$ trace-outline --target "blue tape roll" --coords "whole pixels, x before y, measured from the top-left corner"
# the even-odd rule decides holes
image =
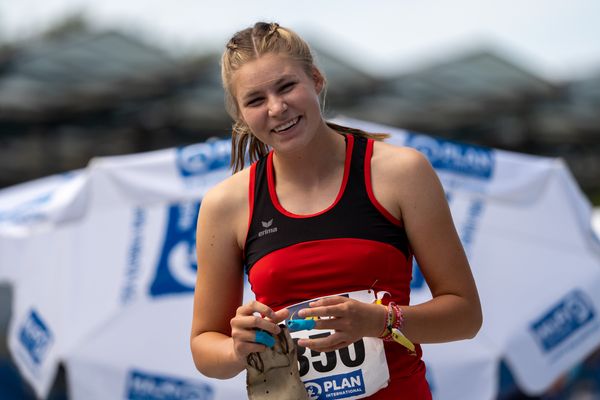
[[[298,319],[294,320],[290,320],[286,323],[290,331],[293,332],[304,330],[309,330],[314,329],[315,325],[315,320],[313,319]]]
[[[264,331],[260,330],[257,330],[256,333],[255,338],[255,342],[258,343],[262,344],[269,347],[273,347],[275,343],[275,339],[268,333]]]

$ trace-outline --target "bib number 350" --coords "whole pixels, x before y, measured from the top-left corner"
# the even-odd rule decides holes
[[[346,347],[333,351],[323,353],[312,350],[307,355],[307,348],[298,345],[298,339],[293,339],[297,349],[297,356],[299,364],[299,373],[301,378],[310,372],[311,367],[316,371],[320,373],[325,373],[333,371],[338,364],[338,361],[348,368],[352,368],[360,366],[365,360],[365,346],[362,339]],[[307,338],[314,339],[330,336],[329,332],[311,335]]]

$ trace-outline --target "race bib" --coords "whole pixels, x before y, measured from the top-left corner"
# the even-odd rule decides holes
[[[310,399],[357,399],[369,396],[388,385],[389,372],[382,339],[365,337],[347,347],[330,352],[323,353],[298,346],[297,341],[302,338],[321,338],[333,334],[332,330],[311,329],[291,333],[297,348],[300,376],[305,385]],[[376,299],[373,291],[364,290],[337,295],[368,303],[372,303]],[[291,319],[297,316],[298,311],[304,308],[309,308],[309,303],[318,299],[314,299],[288,307]]]

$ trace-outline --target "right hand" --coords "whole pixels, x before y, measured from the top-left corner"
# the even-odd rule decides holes
[[[237,308],[235,317],[230,320],[231,330],[231,334],[233,341],[234,351],[239,360],[244,362],[250,353],[266,351],[266,346],[255,342],[256,330],[261,329],[273,335],[277,335],[280,331],[280,327],[276,324],[286,319],[289,315],[289,310],[285,308],[275,312],[271,308],[260,302],[253,300]]]

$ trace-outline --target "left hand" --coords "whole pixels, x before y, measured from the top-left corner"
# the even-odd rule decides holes
[[[310,308],[301,309],[297,315],[302,318],[313,317],[320,317],[316,321],[315,329],[324,329],[335,330],[332,334],[324,338],[312,339],[299,339],[298,345],[320,352],[329,352],[345,347],[365,337],[377,337],[383,330],[387,315],[387,308],[381,305],[365,303],[342,296],[331,296],[309,303]]]

